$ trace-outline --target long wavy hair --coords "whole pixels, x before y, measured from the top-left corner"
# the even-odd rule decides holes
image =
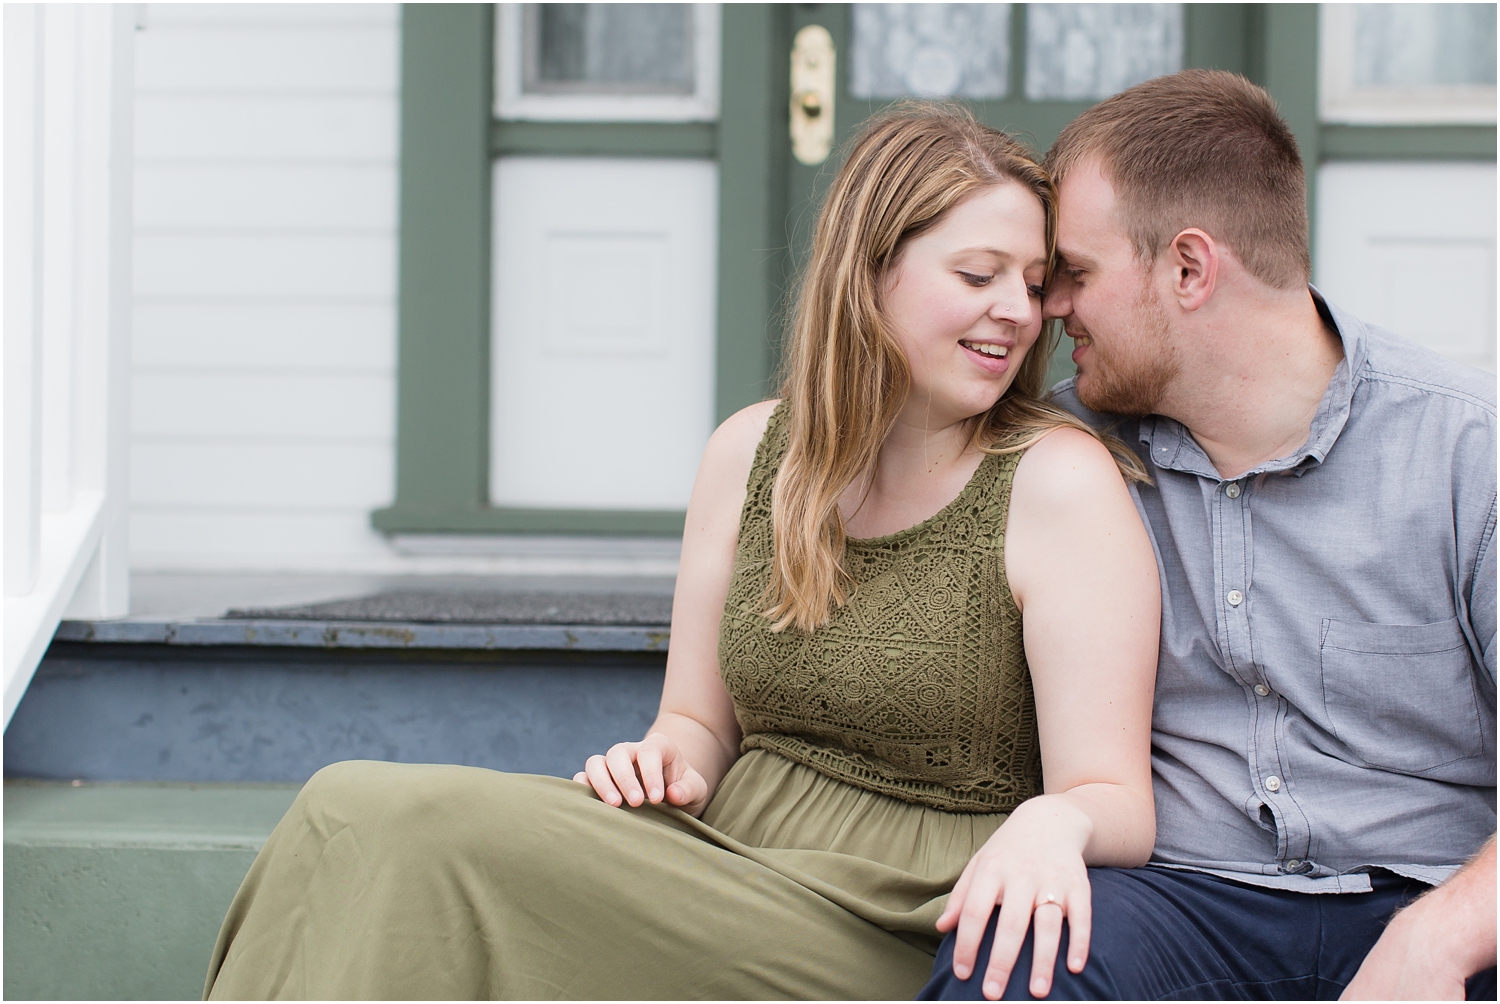
[[[906,101],[873,118],[852,144],[819,214],[812,250],[798,287],[780,393],[787,410],[790,442],[773,487],[774,561],[765,597],[765,615],[777,631],[792,627],[809,632],[827,623],[834,609],[847,603],[854,581],[842,565],[847,535],[837,500],[857,479],[874,473],[881,447],[909,393],[910,370],[881,305],[882,281],[909,241],[940,224],[953,207],[976,192],[1003,183],[1019,183],[1036,196],[1044,210],[1049,264],[1055,249],[1057,195],[1051,179],[1026,148],[1003,133],[980,124],[961,106]],[[1018,453],[1057,427],[1077,428],[1107,443],[1126,477],[1143,480],[1146,473],[1133,453],[1043,399],[1049,361],[1058,336],[1050,323],[1026,356],[1008,390],[990,410],[974,419],[973,444],[987,453]]]

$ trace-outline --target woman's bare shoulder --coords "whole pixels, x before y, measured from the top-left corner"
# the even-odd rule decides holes
[[[1005,545],[1006,573],[1020,609],[1036,611],[1036,602],[1073,602],[1075,615],[1087,609],[1086,594],[1078,591],[1115,574],[1139,587],[1141,596],[1157,595],[1153,585],[1156,572],[1151,546],[1135,504],[1109,449],[1085,431],[1064,427],[1051,432],[1028,449],[1018,465],[1012,487]]]
[[[748,406],[725,419],[711,436],[704,452],[699,478],[700,482],[708,479],[716,488],[743,490],[753,465],[756,452],[779,400],[773,399]]]
[[[1103,443],[1085,431],[1064,426],[1049,432],[1028,448],[1018,464],[1012,488],[1013,503],[1032,504],[1065,512],[1094,508],[1091,501],[1103,498],[1115,501],[1126,497],[1124,481],[1113,457]]]

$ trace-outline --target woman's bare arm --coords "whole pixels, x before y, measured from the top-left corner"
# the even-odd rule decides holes
[[[1021,461],[1015,480],[1007,539],[1007,573],[1023,617],[1026,650],[1034,686],[1047,795],[1067,793],[1095,822],[1083,853],[1088,864],[1133,867],[1148,861],[1156,837],[1150,761],[1150,726],[1160,634],[1160,586],[1154,553],[1133,501],[1106,448],[1083,432],[1062,428],[1035,445]]]
[[[613,805],[666,801],[696,815],[700,813],[739,754],[740,731],[729,695],[722,684],[717,656],[720,621],[731,580],[741,512],[754,456],[776,401],[749,406],[727,419],[710,438],[697,475],[687,512],[673,607],[670,647],[660,710],[645,740],[616,744],[606,755],[592,757],[576,779],[591,784],[602,799]]]
[[[1003,990],[1034,914],[1036,936],[1031,990],[1037,997],[1047,994],[1064,916],[1070,928],[1069,969],[1080,972],[1087,957],[1091,904],[1085,865],[1137,866],[1148,860],[1156,836],[1150,764],[1150,723],[1160,625],[1160,591],[1155,557],[1132,500],[1106,448],[1081,431],[1061,428],[1034,445],[1020,461],[1014,481],[1006,535],[1006,574],[1022,614],[1026,653],[1034,687],[1046,793],[1021,805],[976,856],[960,880],[938,926],[958,930],[954,954],[956,975],[967,979],[993,906],[1001,903],[1001,917],[982,989],[994,1000]]]

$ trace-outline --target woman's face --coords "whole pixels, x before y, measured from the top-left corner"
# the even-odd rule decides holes
[[[976,192],[952,208],[940,224],[908,242],[883,284],[884,309],[911,370],[911,390],[902,416],[935,430],[987,412],[1005,392],[1042,329],[1041,292],[1046,269],[1045,214],[1038,197],[1017,182],[1004,182]]]

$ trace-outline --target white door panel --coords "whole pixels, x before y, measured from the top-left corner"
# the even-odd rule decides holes
[[[1492,163],[1328,163],[1319,168],[1315,282],[1330,299],[1359,316],[1455,360],[1492,371],[1496,369],[1496,167]]]
[[[491,496],[496,506],[603,509],[679,509],[685,507],[702,450],[713,425],[717,166],[711,161],[681,159],[504,157],[495,162],[494,191]]]

